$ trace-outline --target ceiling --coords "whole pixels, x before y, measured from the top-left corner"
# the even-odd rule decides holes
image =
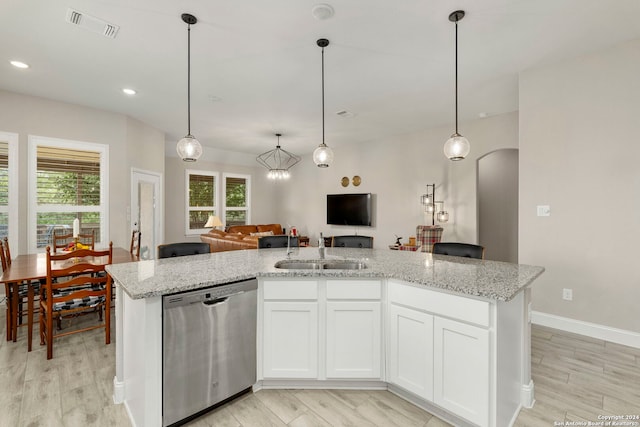
[[[324,37],[331,41],[325,52],[326,142],[330,147],[388,137],[444,124],[454,126],[454,25],[447,16],[456,9],[466,10],[466,16],[459,24],[459,89],[461,134],[466,120],[518,110],[518,73],[530,67],[559,61],[640,37],[636,18],[640,13],[640,0],[399,0],[330,0],[335,13],[329,20],[315,19],[311,9],[320,1],[294,0],[6,0],[0,1],[0,89],[93,107],[132,116],[166,133],[167,141],[176,141],[187,133],[187,25],[179,18],[185,11],[199,18],[191,33],[191,131],[205,147],[257,154],[272,148],[280,131],[282,147],[302,155],[311,152],[321,141],[321,51],[315,40]],[[69,7],[121,27],[115,40],[65,22]],[[8,63],[15,58],[31,65],[29,69],[19,70]],[[126,86],[138,92],[130,97],[120,91]],[[335,115],[341,109],[353,113],[352,118]]]

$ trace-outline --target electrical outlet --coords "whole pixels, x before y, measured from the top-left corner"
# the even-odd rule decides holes
[[[564,287],[562,296],[564,300],[571,301],[572,301],[573,297],[572,289],[566,288],[565,289]]]

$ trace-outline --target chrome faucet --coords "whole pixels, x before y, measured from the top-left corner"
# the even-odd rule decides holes
[[[290,245],[291,232],[290,231],[287,235],[287,250],[286,255],[287,259],[289,259],[291,255],[292,251],[293,252]]]
[[[319,253],[320,259],[325,259],[325,244],[322,232],[320,233],[319,244]]]

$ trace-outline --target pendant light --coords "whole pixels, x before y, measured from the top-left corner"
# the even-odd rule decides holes
[[[267,177],[273,180],[288,179],[290,176],[289,169],[302,160],[300,157],[281,148],[279,140],[282,134],[276,133],[278,140],[276,148],[261,154],[256,159],[259,163],[268,169]]]
[[[327,168],[333,160],[333,151],[325,143],[325,118],[324,85],[324,48],[329,45],[329,40],[322,38],[317,40],[317,44],[322,50],[322,143],[314,150],[313,157],[314,163],[321,168]]]
[[[454,22],[455,24],[455,132],[446,142],[444,146],[444,153],[450,160],[455,161],[463,160],[468,154],[470,150],[470,145],[468,140],[458,132],[458,21],[462,20],[465,15],[465,12],[461,10],[453,11],[449,16],[449,21]]]
[[[180,16],[184,22],[188,24],[188,99],[188,134],[179,141],[176,148],[178,154],[184,162],[195,162],[202,154],[202,147],[198,140],[191,134],[190,123],[190,27],[197,23],[197,18],[190,14],[185,13]]]

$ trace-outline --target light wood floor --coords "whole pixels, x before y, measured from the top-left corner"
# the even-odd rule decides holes
[[[39,338],[34,339],[34,349],[30,354],[26,350],[25,328],[20,329],[18,343],[5,342],[5,313],[3,305],[0,319],[0,426],[39,427],[129,426],[123,405],[114,405],[112,401],[112,382],[115,372],[115,345],[104,346],[104,333],[94,331],[63,338],[56,342],[53,359],[47,362],[45,350],[39,346]],[[640,415],[640,350],[534,325],[532,343],[532,368],[536,394],[536,405],[531,409],[522,409],[515,426],[554,426],[554,422],[579,421],[598,421],[598,415]],[[449,426],[442,421],[386,391],[263,390],[257,393],[246,395],[190,423],[191,427],[220,426],[292,426]]]

